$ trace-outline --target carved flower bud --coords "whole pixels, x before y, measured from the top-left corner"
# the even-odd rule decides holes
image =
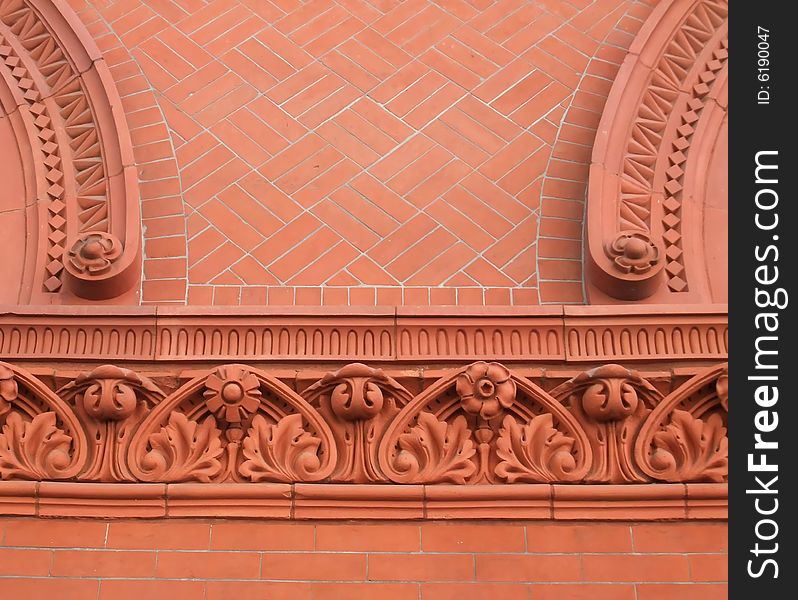
[[[633,414],[637,408],[639,400],[637,393],[634,388],[628,381],[618,378],[602,379],[588,387],[583,394],[582,399],[583,408],[590,417],[599,422],[605,422],[621,420]]]
[[[333,412],[341,419],[350,421],[370,419],[377,415],[382,409],[384,402],[382,391],[376,383],[366,378],[352,378],[344,381],[335,386],[331,393],[330,401]]]
[[[137,402],[136,392],[129,386],[116,379],[100,379],[88,387],[83,395],[83,406],[88,416],[101,421],[120,421],[126,419],[134,412]]]

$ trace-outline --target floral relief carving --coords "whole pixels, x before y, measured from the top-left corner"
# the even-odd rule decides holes
[[[0,479],[60,480],[75,477],[84,465],[87,453],[87,440],[79,419],[65,402],[33,375],[24,370],[0,361]]]
[[[713,413],[706,421],[694,417],[688,412],[676,409],[672,414],[670,423],[653,435],[654,450],[650,458],[650,464],[659,479],[671,482],[685,482],[700,481],[723,482],[728,472],[728,443],[727,432],[719,415]]]
[[[361,483],[384,481],[385,477],[379,465],[378,444],[388,425],[403,406],[413,397],[404,387],[381,371],[360,363],[354,363],[345,366],[337,371],[325,374],[323,378],[303,392],[303,396],[308,402],[317,407],[321,415],[331,426],[338,453],[338,463],[331,481]]]
[[[592,468],[586,476],[588,482],[630,483],[647,481],[648,477],[636,466],[633,458],[635,437],[650,411],[650,407],[661,397],[660,393],[636,372],[619,365],[610,364],[586,371],[552,391],[553,397],[560,398],[582,425],[588,436],[593,456]]]
[[[324,479],[334,469],[337,453],[329,426],[314,408],[288,386],[262,372],[244,365],[233,364],[221,366],[191,380],[169,395],[148,414],[136,432],[128,450],[128,459],[132,471],[150,480],[166,477],[172,481],[241,481],[250,479],[275,481]],[[310,452],[315,442],[319,441],[314,451]]]
[[[92,232],[82,235],[75,240],[67,252],[67,261],[66,266],[68,270],[75,274],[93,277],[109,272],[113,264],[122,254],[121,242],[113,235],[103,232]]]
[[[220,432],[213,417],[208,417],[201,423],[190,420],[182,413],[175,412],[170,414],[168,424],[148,437],[148,444],[150,448],[142,458],[141,465],[144,480],[170,482],[192,481],[209,482],[216,478],[223,468],[219,458],[224,452],[220,437]]]
[[[543,414],[532,418],[525,424],[519,424],[512,416],[506,416],[497,441],[497,453],[501,461],[496,468],[497,475],[508,482],[541,483],[573,481],[576,468],[576,461],[573,453],[574,439],[562,433],[553,426],[552,414]]]
[[[612,241],[607,244],[606,253],[613,261],[616,268],[623,273],[639,275],[649,272],[659,262],[660,252],[657,246],[647,233],[640,231],[621,231]]]
[[[394,479],[400,483],[451,483],[462,484],[475,473],[477,468],[472,458],[476,452],[466,420],[461,416],[456,418],[450,423],[438,419],[430,413],[424,412],[418,415],[418,423],[407,432],[399,436],[398,443],[399,450],[393,459],[393,467],[398,475]]]
[[[56,425],[56,414],[52,412],[38,414],[30,421],[23,421],[21,416],[14,412],[8,416],[0,432],[0,479],[10,479],[14,478],[38,480],[47,479],[61,479],[69,469],[71,461],[70,450],[73,439]]]
[[[125,454],[132,435],[149,407],[153,406],[163,398],[164,394],[152,381],[128,369],[110,365],[102,365],[89,372],[80,374],[75,380],[58,391],[59,395],[69,402],[83,422],[88,434],[89,456],[87,467],[80,475],[81,479],[97,481],[136,481],[126,465]]]
[[[432,466],[435,461],[446,463],[457,457],[468,458],[468,466],[462,463],[456,471],[458,482],[473,484],[493,484],[514,480],[563,481],[582,478],[592,461],[589,441],[577,420],[551,396],[528,380],[513,374],[507,367],[498,363],[476,362],[433,385],[411,401],[393,421],[380,445],[381,465],[390,479],[400,483],[425,483],[432,474],[438,478],[442,477]]]
[[[516,387],[510,376],[509,369],[498,363],[492,363],[478,362],[471,365],[457,378],[456,387],[463,409],[468,413],[479,416],[487,420],[494,418],[499,415],[502,409],[510,408],[515,400]]]
[[[7,363],[0,363],[0,478],[118,482],[298,482],[492,485],[520,483],[561,483],[616,484],[653,482],[724,482],[728,471],[728,370],[725,364],[708,368],[688,380],[674,375],[675,388],[665,396],[643,374],[612,363],[591,369],[547,391],[500,363],[477,362],[442,375],[415,395],[381,370],[355,362],[323,376],[300,394],[262,370],[236,363],[203,371],[168,393],[158,385],[175,386],[168,378],[159,384],[129,369],[105,364],[80,374],[54,392],[34,375]]]
[[[240,474],[254,482],[267,481],[277,482],[317,481],[322,464],[319,454],[322,440],[305,430],[302,425],[302,417],[298,413],[281,418],[275,425],[270,424],[260,415],[255,417],[243,444],[243,454],[246,459],[240,467]]]
[[[655,480],[674,482],[724,482],[728,475],[728,440],[726,424],[728,408],[728,369],[725,364],[708,369],[692,378],[662,399],[653,410],[641,429],[635,444],[635,458],[641,469]]]

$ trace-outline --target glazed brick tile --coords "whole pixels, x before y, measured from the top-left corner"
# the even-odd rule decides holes
[[[95,579],[58,579],[16,577],[0,579],[0,588],[5,596],[9,598],[57,598],[65,600],[84,600],[88,598],[96,598],[100,582]],[[121,596],[116,596],[120,600],[126,600]]]
[[[728,597],[728,586],[724,584],[699,584],[687,586],[688,585],[648,584],[639,584],[635,586],[637,596],[637,600],[669,600],[677,596],[681,600],[726,600]]]
[[[697,582],[726,582],[728,578],[729,559],[727,554],[692,554],[687,558],[689,559],[691,580]]]
[[[372,600],[377,597],[383,600],[417,600],[419,592],[417,584],[393,583],[372,583],[312,583],[310,587],[311,593],[310,597],[314,600]]]
[[[48,549],[37,550],[0,548],[0,577],[4,576],[27,577],[47,577],[50,573],[50,567],[52,560],[52,552]],[[0,590],[3,586],[0,582]]]
[[[321,581],[364,581],[366,577],[366,555],[361,553],[321,553],[315,554],[274,553],[263,556],[261,577],[265,579],[293,580],[304,581],[308,580]]]
[[[108,524],[101,522],[59,521],[49,521],[46,527],[42,527],[42,523],[35,520],[13,520],[5,523],[2,545],[8,547],[18,546],[40,548],[104,548]]]
[[[475,556],[476,564],[476,580],[481,581],[574,582],[581,581],[581,561],[579,556],[573,555],[551,555],[481,554]]]
[[[247,582],[225,581],[221,582],[207,581],[205,585],[205,593],[204,600],[228,600],[232,598],[239,600],[287,600],[294,600],[298,598],[312,598],[311,591],[312,584],[304,582],[246,581]]]
[[[614,584],[607,585],[583,584],[533,584],[530,589],[531,597],[537,600],[636,600],[635,589],[634,585]]]
[[[444,554],[369,554],[368,571],[368,579],[375,581],[461,581],[474,580],[474,560],[471,555],[463,554]]]
[[[421,551],[419,526],[414,524],[392,524],[388,525],[372,524],[318,524],[316,528],[316,550],[329,551],[403,552],[416,552]]]
[[[526,585],[506,584],[462,583],[422,583],[421,588],[421,600],[482,600],[486,598],[499,598],[503,600],[528,600],[529,589]]]
[[[314,549],[314,526],[297,523],[266,523],[246,521],[227,521],[213,523],[210,546],[212,550],[288,551],[309,550]]]
[[[144,598],[151,600],[200,600],[204,592],[205,582],[201,581],[179,580],[162,580],[109,579],[100,581],[99,600],[140,600]]]
[[[582,555],[583,576],[586,581],[607,582],[647,582],[690,581],[688,557],[681,555],[625,555],[622,560],[618,555]]]
[[[261,560],[261,554],[253,552],[214,552],[194,553],[159,551],[156,572],[156,578],[163,579],[256,579],[260,576]]]
[[[208,550],[210,542],[210,524],[199,522],[182,522],[178,521],[158,522],[156,526],[143,526],[142,522],[126,521],[114,521],[109,524],[105,547],[111,549],[130,549],[145,550],[149,549],[168,550]],[[103,525],[103,537],[105,537],[104,524]]]
[[[727,525],[719,523],[697,524],[686,524],[678,528],[670,527],[663,524],[639,524],[632,527],[634,551],[646,553],[685,552],[708,553],[728,551],[728,530]]]
[[[501,552],[524,552],[526,546],[525,541],[525,532],[523,526],[515,525],[470,525],[430,523],[421,525],[422,549],[427,552],[471,552],[478,553]]]
[[[53,553],[50,575],[55,576],[113,578],[127,577],[134,578],[150,578],[155,576],[156,552],[145,552],[66,550],[60,550]]]

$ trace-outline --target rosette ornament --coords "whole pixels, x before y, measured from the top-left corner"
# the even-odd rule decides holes
[[[497,363],[487,363],[479,361],[469,366],[457,379],[456,388],[463,410],[469,414],[478,415],[487,421],[498,416],[503,409],[510,408],[515,400],[516,392],[516,385],[506,367]]]
[[[614,262],[617,269],[626,274],[642,275],[648,272],[658,263],[660,253],[658,247],[646,233],[641,231],[622,231],[606,246],[606,253]]]
[[[203,395],[208,409],[219,421],[234,425],[239,424],[258,409],[262,398],[259,381],[255,375],[237,366],[227,366],[219,368],[207,378]]]

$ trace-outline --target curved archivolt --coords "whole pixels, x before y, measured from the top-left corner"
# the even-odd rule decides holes
[[[592,304],[622,300],[644,300],[667,303],[725,302],[725,221],[728,201],[725,180],[728,37],[728,0],[669,0],[659,3],[637,37],[608,97],[594,147],[589,181],[586,232],[588,290]]]
[[[109,70],[84,26],[66,4],[58,0],[0,0],[0,173],[3,177],[3,199],[0,214],[1,243],[5,261],[0,274],[10,284],[0,297],[0,302],[45,304],[75,302],[84,299],[106,299],[122,295],[138,282],[140,267],[140,228],[137,177],[133,161],[132,148],[120,101]]]

